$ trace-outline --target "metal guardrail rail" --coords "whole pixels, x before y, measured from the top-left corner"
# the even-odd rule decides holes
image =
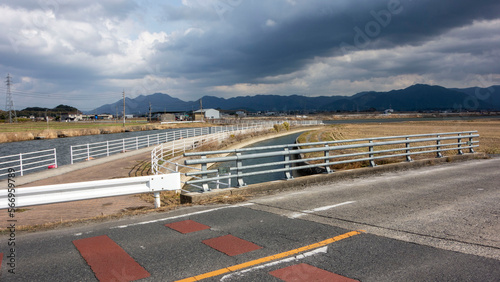
[[[95,158],[104,157],[114,154],[138,149],[182,139],[212,134],[220,132],[226,132],[237,131],[251,128],[262,127],[271,127],[275,124],[280,124],[287,122],[291,125],[300,124],[308,125],[321,124],[321,121],[287,121],[271,121],[260,122],[223,126],[187,129],[179,130],[156,134],[128,138],[92,143],[70,146],[70,154],[71,164],[81,161],[91,160]]]
[[[376,161],[391,158],[404,157],[407,161],[411,161],[414,155],[434,153],[436,157],[443,157],[443,152],[455,150],[462,155],[467,148],[471,154],[480,142],[473,139],[479,137],[476,131],[466,131],[462,132],[456,132],[410,135],[331,141],[283,145],[231,150],[184,153],[185,157],[202,157],[198,159],[185,160],[185,165],[202,165],[200,170],[186,173],[186,175],[197,179],[186,181],[187,185],[201,185],[203,191],[210,191],[208,183],[221,181],[227,179],[236,178],[238,187],[245,186],[244,177],[279,172],[284,172],[286,179],[292,179],[292,170],[300,170],[321,167],[328,173],[333,172],[330,166],[342,164],[367,161],[370,166],[376,166]],[[235,161],[235,165],[225,169],[230,175],[221,176],[218,169],[208,169],[208,164]],[[256,165],[244,165],[242,161],[250,159],[262,159],[276,156],[283,156],[283,161],[276,162],[263,162]],[[309,153],[321,153],[320,157],[309,157],[292,160],[293,155],[307,154]],[[223,153],[234,154],[229,156],[208,158],[207,156]],[[276,150],[271,152],[243,154],[252,151],[271,150]],[[269,169],[270,166],[282,166],[282,168]],[[257,171],[245,172],[250,169],[257,169]]]
[[[53,149],[43,150],[39,151],[24,153],[17,154],[8,156],[4,156],[0,157],[0,178],[2,178],[9,174],[8,170],[13,169],[21,176],[30,171],[42,168],[57,168],[57,153],[55,148]]]
[[[113,154],[136,150],[154,145],[190,137],[205,135],[210,133],[210,128],[195,128],[191,129],[178,130],[169,132],[135,137],[85,144],[70,146],[71,164],[79,161],[90,160],[101,157],[109,156]]]
[[[30,206],[83,200],[117,196],[146,193],[154,193],[155,201],[155,207],[160,207],[160,192],[167,191],[180,190],[180,176],[178,172],[166,175],[157,175],[105,180],[73,183],[21,188],[11,188],[2,190],[0,194],[0,209],[11,208],[16,208]]]

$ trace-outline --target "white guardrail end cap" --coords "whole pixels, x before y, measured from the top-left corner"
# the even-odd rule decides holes
[[[171,191],[180,190],[181,188],[180,177],[180,173],[172,173],[168,174],[156,175],[151,175],[150,178],[149,184],[150,192],[167,191]]]

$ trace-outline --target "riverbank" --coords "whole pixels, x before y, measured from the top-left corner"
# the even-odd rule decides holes
[[[72,137],[94,135],[142,131],[197,127],[204,127],[213,126],[212,124],[197,122],[190,122],[170,124],[150,123],[142,124],[130,123],[125,126],[119,123],[103,123],[81,122],[54,122],[50,124],[48,130],[46,123],[36,122],[25,122],[27,123],[7,124],[0,124],[0,143],[16,142],[40,139],[50,139]]]

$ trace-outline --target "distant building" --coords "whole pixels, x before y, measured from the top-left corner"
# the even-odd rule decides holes
[[[82,115],[82,119],[85,120],[108,120],[113,119],[113,115],[107,114],[101,114],[97,115],[93,114],[88,114],[86,115]]]
[[[206,119],[220,119],[220,113],[218,110],[212,109],[205,109],[201,110],[198,110],[194,112],[194,115],[195,119],[193,120],[199,120],[200,117],[204,117]],[[205,115],[200,115],[203,113]]]
[[[236,113],[235,113],[238,118],[243,118],[247,116],[247,113],[244,111],[243,111],[239,110],[241,111],[236,111]]]
[[[78,121],[83,119],[83,115],[82,114],[74,113],[62,113],[60,116],[60,121],[63,122],[74,121]]]
[[[171,122],[176,120],[176,115],[173,113],[164,113],[160,114],[160,113],[153,116],[153,119],[162,122]]]
[[[389,115],[395,111],[392,109],[386,109],[384,112],[384,114]]]

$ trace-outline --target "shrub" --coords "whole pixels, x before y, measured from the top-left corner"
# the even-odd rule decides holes
[[[287,131],[291,130],[290,129],[290,124],[288,122],[284,122],[283,125],[283,126],[286,130]]]

